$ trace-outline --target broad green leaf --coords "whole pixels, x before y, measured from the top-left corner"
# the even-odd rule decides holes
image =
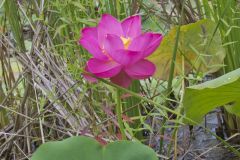
[[[181,26],[179,42],[176,60],[175,63],[175,76],[179,75],[183,73],[183,63],[184,67],[185,74],[192,70],[199,71],[205,73],[211,73],[215,72],[220,68],[225,56],[224,48],[223,48],[220,35],[218,31],[214,33],[217,24],[209,20],[205,19],[199,21],[195,23],[190,24]],[[168,79],[172,57],[173,47],[174,49],[176,35],[177,27],[173,27],[169,32],[164,38],[159,47],[152,55],[147,58],[156,65],[157,69],[155,74],[155,78],[165,79],[164,80]]]
[[[183,104],[186,116],[189,118],[198,122],[201,122],[203,116],[209,112],[217,107],[218,107],[226,105],[226,109],[230,112],[240,117],[240,69],[236,69],[238,70],[233,71],[218,78],[204,83],[186,88],[185,95],[184,94]]]
[[[32,156],[31,160],[158,160],[154,151],[148,147],[138,142],[124,141],[119,141],[111,143],[105,146],[100,145],[97,141],[88,137],[81,136],[77,137],[72,137],[62,141],[52,142],[48,142],[40,146],[38,150]]]

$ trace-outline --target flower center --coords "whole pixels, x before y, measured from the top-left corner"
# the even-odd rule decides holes
[[[124,47],[126,50],[129,46],[131,42],[131,40],[128,36],[128,38],[126,38],[122,36],[120,37],[124,45]]]

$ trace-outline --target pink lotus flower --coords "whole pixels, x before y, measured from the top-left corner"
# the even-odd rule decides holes
[[[100,78],[110,78],[111,82],[117,84],[126,88],[130,85],[133,79],[144,79],[148,78],[154,74],[155,70],[155,65],[149,61],[144,59],[154,52],[159,45],[163,37],[161,34],[149,32],[145,33],[141,33],[141,17],[138,15],[129,17],[124,20],[120,22],[115,18],[108,14],[104,14],[101,19],[97,27],[87,27],[82,30],[82,37],[78,42],[94,56],[88,60],[86,67],[86,71],[91,73]],[[94,78],[85,75],[86,78],[90,80],[94,80]]]

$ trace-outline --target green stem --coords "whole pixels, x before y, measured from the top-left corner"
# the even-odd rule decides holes
[[[121,91],[125,93],[127,93],[133,96],[134,97],[138,98],[143,101],[147,102],[160,108],[171,113],[178,115],[178,116],[183,118],[183,121],[190,121],[188,122],[194,125],[198,125],[205,129],[205,130],[213,136],[217,138],[216,139],[220,141],[225,145],[226,145],[228,149],[234,153],[239,157],[240,157],[240,152],[232,146],[228,142],[224,141],[221,137],[218,136],[209,129],[197,122],[187,117],[181,113],[178,112],[180,111],[173,110],[167,107],[163,106],[163,105],[143,96],[133,92],[125,88],[119,86],[104,79],[102,79],[95,77],[96,78],[100,81],[108,85],[116,88]],[[4,146],[6,145],[4,144],[0,146],[0,149]],[[93,75],[92,75],[93,77],[95,76]]]
[[[117,90],[117,103],[116,110],[117,116],[119,127],[122,137],[123,140],[126,140],[127,139],[126,136],[124,129],[124,126],[122,118],[122,109],[121,96],[120,92],[121,92],[118,88]]]
[[[176,60],[178,47],[179,43],[181,27],[182,23],[182,18],[184,13],[184,9],[185,1],[187,0],[183,0],[183,1],[181,9],[180,17],[177,19],[179,19],[179,23],[177,27],[176,35],[175,40],[175,44],[173,50],[171,64],[170,68],[170,72],[168,81],[167,92],[167,97],[169,97],[172,91],[172,84],[174,77],[175,64]],[[160,131],[161,135],[160,141],[159,154],[162,154],[163,150],[164,142],[165,128],[163,127],[167,121],[167,118],[165,117],[163,117],[162,126]],[[168,106],[168,103],[166,103],[166,106]]]

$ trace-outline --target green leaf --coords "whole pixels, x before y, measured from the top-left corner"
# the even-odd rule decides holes
[[[158,160],[154,151],[150,148],[138,142],[124,141],[119,141],[111,143],[105,146],[100,145],[97,141],[88,137],[81,136],[77,137],[72,137],[62,141],[52,142],[48,142],[40,146],[38,150],[32,156],[31,160]]]
[[[6,110],[0,106],[0,129],[4,128],[8,123],[9,125],[9,118],[8,118]],[[2,87],[2,83],[0,78],[0,105],[1,105],[6,96]]]
[[[197,122],[201,122],[203,116],[209,112],[217,107],[223,106],[226,105],[226,109],[230,112],[236,115],[240,116],[240,69],[237,69],[218,78],[201,84],[189,87],[186,89],[183,101],[183,104],[186,116]]]
[[[217,71],[222,65],[225,55],[224,49],[222,45],[220,33],[215,31],[216,27],[216,24],[210,20],[206,19],[199,21],[195,23],[190,24],[181,26],[180,31],[180,35],[179,42],[175,64],[175,68],[174,77],[183,73],[182,67],[183,63],[184,58],[184,68],[185,74],[192,70],[199,71],[205,73],[212,73]],[[156,65],[157,69],[154,76],[157,78],[164,79],[164,80],[168,79],[172,57],[172,53],[174,48],[177,29],[177,27],[173,27],[169,32],[164,38],[159,47],[152,55],[147,58]]]
[[[139,109],[139,99],[135,97],[129,96],[131,97],[129,97],[125,99],[124,100],[123,106],[124,110],[128,110],[128,112],[126,112],[126,115],[129,117],[136,117],[141,116]],[[129,89],[130,90],[136,93],[140,93],[140,86],[141,88],[140,81],[138,80],[134,80]],[[131,125],[130,123],[131,128],[136,129],[137,127],[138,129],[141,124],[140,120],[139,119],[135,120]],[[135,135],[139,140],[143,139],[142,132],[136,132]],[[128,109],[132,107],[134,106],[136,107],[129,110]]]
[[[18,9],[19,8],[16,1],[14,0],[6,0],[4,4],[6,14],[8,18],[8,21],[11,27],[14,37],[19,48],[21,52],[25,52],[26,50],[25,48],[23,35],[22,28],[21,19],[19,14]]]

